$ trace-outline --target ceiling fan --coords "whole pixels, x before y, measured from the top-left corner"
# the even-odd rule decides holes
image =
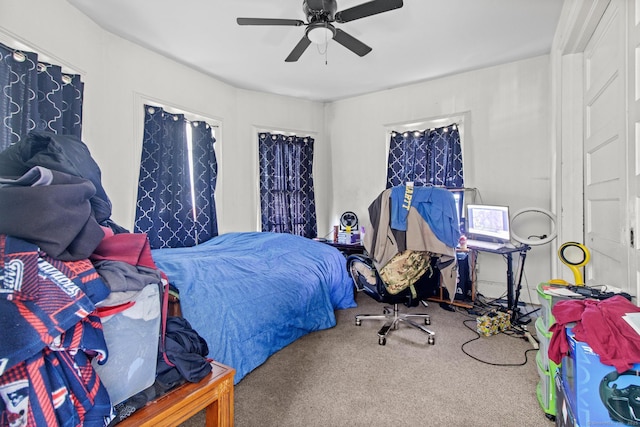
[[[332,39],[361,57],[369,53],[372,48],[340,29],[335,27],[333,23],[344,23],[403,7],[403,0],[374,0],[337,12],[337,5],[336,0],[303,0],[303,10],[308,22],[295,19],[249,18],[237,18],[237,23],[241,25],[306,26],[304,35],[285,60],[287,62],[296,62],[311,43],[323,44]]]

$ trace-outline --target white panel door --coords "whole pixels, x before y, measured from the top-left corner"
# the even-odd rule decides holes
[[[585,269],[585,284],[590,285],[606,284],[625,289],[629,288],[630,245],[629,208],[627,193],[628,172],[626,126],[626,100],[625,45],[626,1],[614,0],[609,5],[584,51],[584,181],[585,243],[591,253],[591,261]]]
[[[630,287],[628,292],[640,297],[640,245],[638,241],[638,232],[640,228],[640,8],[637,0],[628,2],[628,53],[628,87],[627,94],[629,101],[629,123],[628,128],[629,142],[630,198],[632,202],[631,208],[634,218],[632,231],[634,235],[630,269]],[[638,305],[640,302],[636,297],[635,301]]]

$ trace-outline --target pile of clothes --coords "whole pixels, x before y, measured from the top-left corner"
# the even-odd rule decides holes
[[[460,233],[455,202],[453,194],[446,189],[432,186],[418,186],[408,185],[389,188],[383,191],[371,204],[368,209],[373,230],[365,235],[364,246],[387,285],[391,282],[396,289],[410,286],[431,269],[432,263],[438,268],[443,286],[447,291],[451,301],[455,298],[458,275],[458,267],[456,253]],[[421,257],[424,262],[417,262]]]
[[[108,362],[109,350],[99,313],[99,308],[130,302],[146,285],[155,284],[162,289],[168,289],[168,278],[154,266],[146,235],[131,233],[111,220],[111,203],[101,183],[101,172],[85,144],[79,138],[43,132],[33,132],[0,154],[0,299],[0,426],[107,426],[119,417],[108,392],[93,366]],[[195,349],[167,351],[166,335],[159,330],[161,373],[178,371],[180,380],[198,381],[210,372],[205,341],[200,338]]]

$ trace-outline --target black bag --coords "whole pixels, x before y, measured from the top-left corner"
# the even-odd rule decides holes
[[[171,300],[180,293],[172,284],[163,283],[161,306],[161,324],[156,373],[156,381],[169,389],[176,385],[174,383],[182,379],[191,382],[198,382],[211,372],[211,365],[206,357],[209,351],[207,343],[192,327],[188,321],[181,316],[171,316],[169,310]]]
[[[209,351],[207,343],[191,326],[185,318],[170,316],[167,319],[164,354],[159,353],[158,357],[157,374],[157,379],[160,380],[169,374],[176,375],[170,371],[175,370],[185,379],[190,382],[198,382],[208,375],[211,371],[211,365],[206,357]]]

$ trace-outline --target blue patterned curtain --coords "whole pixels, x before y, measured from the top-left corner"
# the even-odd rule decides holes
[[[193,172],[193,191],[196,210],[196,236],[197,242],[203,242],[218,235],[217,216],[214,194],[216,188],[218,169],[217,161],[214,149],[215,139],[212,134],[212,130],[210,125],[202,121],[190,123],[191,129]]]
[[[287,136],[279,134],[261,133],[259,138],[260,191],[262,231],[288,233],[310,238],[317,237],[317,224],[312,169],[313,159],[313,147],[314,139],[310,137]]]
[[[193,246],[212,237],[217,235],[217,221],[215,213],[214,194],[217,175],[217,163],[213,150],[214,140],[209,126],[202,122],[189,123],[182,114],[171,114],[158,107],[145,105],[144,135],[138,189],[138,196],[134,231],[147,234],[152,248],[185,247]],[[187,134],[187,124],[191,127],[193,156],[190,155]],[[193,164],[194,180],[192,189],[190,169],[190,158]]]
[[[404,185],[408,182],[414,182],[414,185],[428,185],[443,186],[449,188],[464,188],[462,153],[460,141],[459,130],[455,124],[444,127],[422,131],[392,132],[388,162],[387,181],[387,188]]]
[[[31,130],[48,131],[58,134],[71,135],[81,138],[83,91],[84,86],[79,75],[64,74],[60,66],[39,62],[38,55],[32,52],[19,51],[0,44],[0,85],[2,92],[0,99],[0,151],[21,140]]]

